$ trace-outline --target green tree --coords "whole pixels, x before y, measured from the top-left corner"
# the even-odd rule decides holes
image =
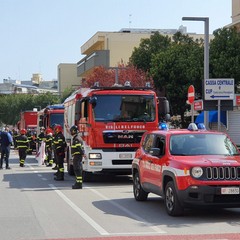
[[[68,97],[72,94],[74,90],[71,88],[66,88],[62,94],[60,98],[61,102],[63,103],[67,97]]]
[[[150,36],[150,38],[142,39],[138,48],[136,46],[134,49],[132,54],[130,58],[130,64],[134,65],[135,66],[139,69],[141,69],[146,72],[149,72],[151,66],[152,56],[159,52],[163,51],[169,47],[171,40],[172,39],[167,36],[163,36],[158,32],[157,32]]]
[[[38,108],[45,108],[47,105],[52,104],[60,103],[60,98],[58,95],[54,95],[51,93],[48,93],[44,94],[35,95],[27,94],[20,94],[2,95],[0,98],[0,123],[5,124],[11,125],[15,125],[19,120],[20,116],[20,112],[30,110],[37,107]]]
[[[237,32],[236,28],[221,28],[223,29],[218,29],[214,31],[214,38],[210,44],[209,57],[210,67],[210,78],[235,78],[235,86],[239,85],[240,81],[240,33]]]
[[[184,112],[191,106],[186,104],[188,88],[190,85],[194,85],[197,92],[202,93],[203,65],[203,50],[202,41],[195,41],[187,35],[182,35],[181,33],[177,33],[173,36],[173,40],[171,44],[166,50],[156,54],[152,58],[152,63],[150,73],[154,80],[155,86],[158,89],[167,97],[171,105],[172,115],[180,115],[183,126],[185,125]]]

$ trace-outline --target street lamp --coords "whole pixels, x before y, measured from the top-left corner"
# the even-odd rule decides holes
[[[182,17],[182,20],[185,21],[203,21],[204,23],[204,81],[202,85],[202,97],[203,99],[205,95],[205,91],[204,86],[205,80],[209,78],[209,18],[207,17]],[[209,127],[208,124],[208,116],[207,111],[204,111],[204,123],[207,128]]]

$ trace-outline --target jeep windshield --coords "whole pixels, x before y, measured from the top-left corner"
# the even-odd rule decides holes
[[[154,95],[94,95],[96,100],[93,109],[96,122],[107,122],[105,121],[112,122],[151,122],[155,121],[156,115],[156,108],[154,99]]]
[[[184,134],[172,135],[170,139],[170,153],[173,155],[180,155],[184,156],[193,155],[229,155],[227,156],[239,155],[239,151],[238,150],[228,137],[224,134],[218,134],[210,133],[212,134],[203,133],[197,134]]]

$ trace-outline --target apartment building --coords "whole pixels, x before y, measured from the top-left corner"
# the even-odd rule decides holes
[[[238,29],[239,31],[240,29],[240,1],[238,0],[232,0],[232,25],[236,26]]]
[[[77,76],[77,64],[71,63],[62,63],[58,65],[58,91],[60,94],[64,92],[65,89],[75,89],[75,88],[80,86],[81,82],[81,77]]]
[[[231,19],[232,17],[232,23],[228,24],[230,25],[224,26],[228,28],[230,27],[234,27],[233,26],[237,28],[238,32],[240,32],[240,0],[232,0],[232,14]]]
[[[117,32],[98,32],[95,34],[86,42],[81,46],[81,54],[86,56],[77,63],[77,75],[83,78],[87,76],[96,66],[103,66],[107,68],[112,67],[116,67],[120,64],[127,64],[131,55],[135,47],[139,46],[141,39],[148,38],[156,32],[158,31],[160,34],[167,35],[170,37],[174,35],[177,31],[181,31],[182,33],[187,34],[195,39],[205,38],[203,34],[187,33],[187,28],[181,25],[179,29],[122,29]],[[210,40],[212,37],[210,35]]]

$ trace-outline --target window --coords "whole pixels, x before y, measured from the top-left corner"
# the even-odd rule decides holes
[[[155,120],[156,116],[155,111],[156,113],[156,108],[154,99],[154,95],[96,95],[96,105],[93,110],[96,121],[113,121],[120,122],[118,121],[125,122],[151,122]]]
[[[153,146],[154,139],[154,135],[152,134],[148,134],[147,136],[146,134],[143,144],[143,148],[145,152],[149,153],[149,152]]]
[[[155,138],[154,144],[153,147],[155,148],[159,148],[160,150],[160,155],[164,155],[165,153],[165,137],[160,135],[156,135]]]

